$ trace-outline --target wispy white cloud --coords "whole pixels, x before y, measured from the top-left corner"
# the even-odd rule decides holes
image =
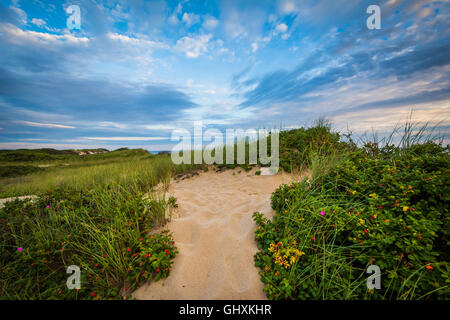
[[[28,121],[18,120],[14,122],[29,126],[39,127],[52,128],[56,128],[73,129],[77,127],[72,126],[59,124],[47,123],[41,123]]]
[[[0,98],[0,107],[4,108],[5,112],[9,115],[14,116],[17,118],[25,118],[33,120],[36,122],[48,122],[59,121],[63,120],[66,121],[71,120],[69,116],[62,114],[53,113],[40,111],[31,110],[21,107],[16,106],[6,102]]]
[[[257,42],[253,42],[251,45],[253,53],[254,52],[256,52],[258,50],[259,46]]]
[[[385,110],[376,108],[360,111],[348,112],[332,117],[332,119],[337,129],[344,130],[347,128],[357,133],[362,133],[374,131],[383,132],[388,132],[393,130],[393,128],[404,123],[409,118],[412,109],[412,121],[424,124],[427,123],[430,128],[437,125],[448,125],[450,110],[450,100],[445,101],[421,104],[415,104],[413,109],[409,106],[401,106],[394,109],[396,113],[389,112],[387,114]],[[441,133],[449,134],[447,130]],[[437,128],[435,134],[441,129]]]
[[[148,141],[167,140],[171,138],[166,137],[85,137],[83,138],[89,140],[108,141]]]
[[[30,23],[40,28],[42,28],[50,32],[59,33],[63,33],[64,31],[63,29],[53,28],[48,26],[46,21],[42,19],[38,18],[33,18]]]
[[[185,53],[186,57],[191,58],[197,58],[208,51],[208,44],[212,36],[211,34],[203,34],[205,35],[200,35],[196,37],[189,37],[187,36],[182,38],[177,41],[175,48],[177,50]]]
[[[100,127],[109,127],[113,128],[124,129],[128,127],[128,125],[114,122],[99,122],[98,125]]]
[[[151,49],[156,48],[169,48],[169,46],[168,45],[161,42],[158,42],[140,38],[133,38],[122,34],[114,33],[108,33],[108,35],[107,35],[110,40],[117,41],[123,44],[131,46]]]
[[[299,8],[298,10],[297,4],[295,1],[291,0],[283,0],[279,2],[279,11],[284,14],[291,14],[298,13]]]
[[[285,23],[281,23],[276,26],[276,31],[280,33],[282,33],[286,32],[288,28],[286,24]]]
[[[89,38],[85,37],[77,37],[71,34],[66,34],[62,35],[52,34],[44,32],[39,32],[28,30],[23,30],[11,24],[7,23],[0,23],[0,33],[6,34],[8,41],[18,44],[26,44],[26,42],[31,42],[45,44],[62,44],[66,43],[75,44],[86,44],[89,42]]]
[[[213,17],[207,17],[203,23],[203,27],[208,30],[212,30],[216,28],[218,26],[219,22],[220,21]]]
[[[200,22],[200,16],[196,14],[190,13],[184,13],[182,17],[182,22],[186,24],[186,26],[190,27],[191,26]]]
[[[179,20],[178,19],[178,15],[182,13],[182,7],[181,3],[178,3],[177,7],[174,9],[173,13],[169,16],[168,21],[170,24],[174,25],[178,24]]]
[[[46,25],[46,22],[44,20],[37,18],[33,18],[31,21],[31,23],[39,27],[42,27]]]
[[[17,3],[13,3],[14,5],[9,7],[9,9],[10,9],[16,13],[20,18],[20,22],[23,24],[26,24],[28,19],[28,17],[25,11],[18,7],[17,8]]]
[[[291,35],[287,32],[289,28],[285,23],[279,23],[275,25],[275,26],[266,36],[262,37],[260,37],[253,42],[251,44],[252,52],[256,52],[258,49],[263,48],[276,37],[281,34],[281,38],[284,40],[288,39]]]
[[[168,22],[173,25],[176,25],[178,23],[178,19],[176,15],[172,15],[168,18]]]
[[[165,124],[148,124],[150,125],[145,125],[144,128],[148,130],[165,131],[169,131],[177,129],[177,127],[173,125]]]

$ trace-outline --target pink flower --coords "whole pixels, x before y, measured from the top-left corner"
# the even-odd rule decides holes
[[[320,213],[322,216],[326,214],[325,213],[324,211],[320,211],[322,212]]]
[[[300,183],[300,180],[297,180],[297,183]]]
[[[24,249],[22,247],[18,247],[17,250],[18,251],[20,252]]]
[[[51,207],[48,205],[45,207],[48,209]]]

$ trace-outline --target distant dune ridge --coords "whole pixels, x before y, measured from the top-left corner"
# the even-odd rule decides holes
[[[21,161],[26,162],[37,161],[69,159],[79,156],[94,155],[108,153],[115,153],[127,151],[133,151],[126,148],[122,148],[112,151],[103,148],[91,149],[82,149],[78,150],[72,149],[58,150],[50,148],[43,148],[41,149],[28,149],[6,150],[0,150],[0,161]],[[142,149],[132,149],[135,150],[140,150],[147,152]]]

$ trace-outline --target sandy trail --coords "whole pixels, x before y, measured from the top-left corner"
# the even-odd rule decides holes
[[[0,208],[3,208],[5,203],[10,201],[14,201],[16,199],[22,200],[26,199],[30,199],[32,200],[37,199],[37,196],[35,195],[28,195],[26,196],[22,196],[6,198],[0,199]]]
[[[255,176],[254,171],[247,172],[236,169],[217,173],[210,171],[188,179],[171,183],[168,192],[176,197],[179,207],[168,227],[173,233],[174,239],[180,253],[176,257],[169,277],[160,281],[145,284],[134,292],[133,296],[138,299],[264,299],[263,286],[252,258],[257,250],[254,234],[255,224],[251,217],[255,210],[270,216],[274,213],[270,206],[270,195],[281,183],[289,183],[294,179],[289,174],[279,174],[272,176]]]

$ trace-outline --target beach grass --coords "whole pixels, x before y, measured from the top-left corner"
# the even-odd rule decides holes
[[[126,185],[132,187],[137,187],[143,190],[147,190],[164,178],[170,173],[175,174],[195,170],[197,166],[185,164],[174,165],[169,155],[164,155],[150,156],[147,155],[139,157],[111,158],[105,163],[104,158],[80,162],[79,160],[74,162],[69,165],[60,165],[53,167],[48,167],[45,171],[14,177],[8,177],[0,178],[1,185],[0,190],[0,197],[2,198],[25,195],[33,195],[56,188],[63,187],[69,187],[79,190],[87,190],[93,188],[105,188],[114,184]]]
[[[169,231],[162,229],[171,216],[171,211],[176,204],[176,199],[166,199],[165,193],[152,189],[160,182],[167,183],[172,175],[197,170],[195,165],[174,165],[169,155],[148,156],[129,157],[105,164],[103,158],[81,164],[66,166],[52,168],[43,172],[13,178],[3,178],[1,195],[6,196],[33,194],[38,195],[37,200],[17,200],[6,203],[4,208],[0,209],[1,232],[0,239],[0,299],[124,299],[143,281],[157,280],[168,275],[177,250]],[[65,283],[69,275],[65,272],[70,265],[77,265],[81,271],[81,290],[69,290]]]

